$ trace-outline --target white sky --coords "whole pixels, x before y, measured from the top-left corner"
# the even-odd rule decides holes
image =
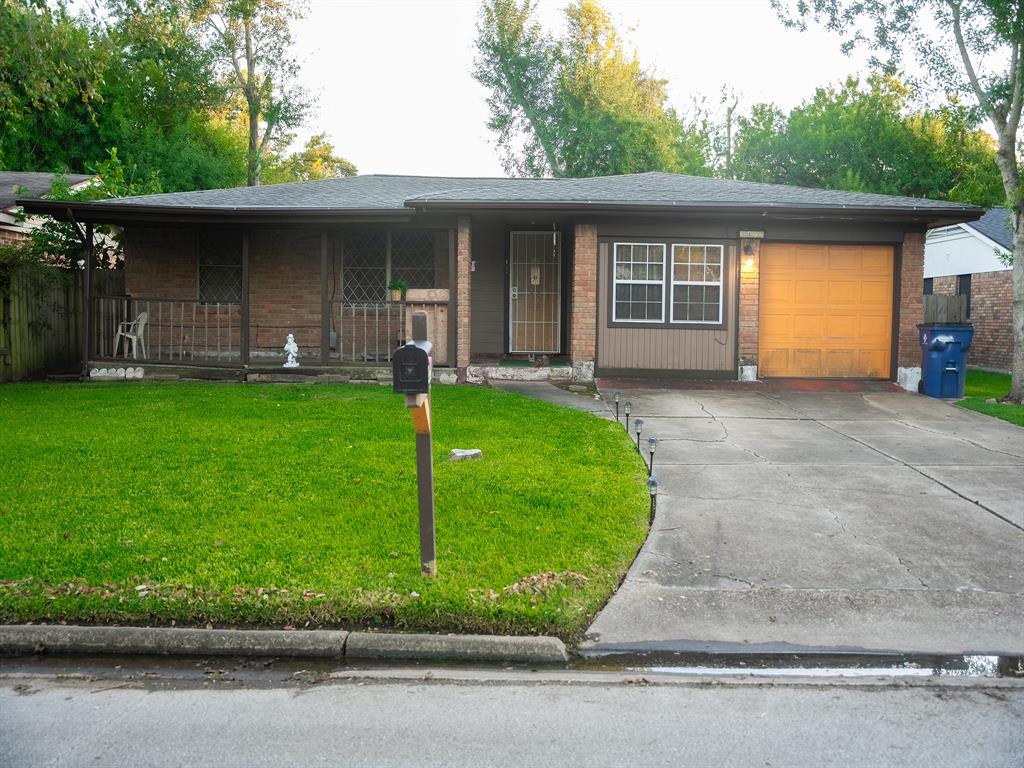
[[[339,153],[356,164],[361,173],[504,176],[497,150],[487,127],[486,91],[471,78],[478,0],[313,0],[307,18],[293,27],[304,83],[319,96],[319,108],[299,137],[303,141],[313,132],[326,131]],[[773,101],[786,110],[811,97],[815,88],[865,71],[864,54],[847,57],[840,52],[838,38],[818,28],[802,33],[784,28],[766,0],[603,0],[628,48],[638,49],[642,65],[669,81],[670,102],[681,113],[689,110],[695,97],[706,97],[709,106],[716,106],[723,85],[732,88],[741,96],[741,109],[759,101]],[[547,29],[561,28],[565,0],[539,0],[540,18]]]

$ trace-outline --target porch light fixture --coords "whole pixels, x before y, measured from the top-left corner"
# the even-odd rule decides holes
[[[613,396],[615,407],[616,420],[619,421],[619,412],[620,392],[615,390]]]
[[[647,443],[649,455],[649,477],[653,475],[653,459],[657,445],[657,438],[653,436],[648,438]]]
[[[636,432],[637,448],[638,452],[640,452],[640,436],[642,431],[643,425],[643,419],[637,417],[634,422],[635,434]]]
[[[625,428],[628,435],[629,427],[629,419],[631,411],[632,406],[631,401],[628,400],[623,403],[623,408],[625,416]]]
[[[653,523],[657,506],[658,482],[652,475],[647,482],[650,499],[650,523]]]

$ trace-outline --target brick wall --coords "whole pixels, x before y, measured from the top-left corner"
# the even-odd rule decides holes
[[[592,224],[575,225],[572,283],[569,350],[573,363],[593,363],[596,355],[597,278],[598,263],[597,254],[597,226]]]
[[[29,235],[25,232],[15,231],[4,229],[0,229],[0,246],[10,243],[23,241],[29,239]]]
[[[288,333],[293,333],[300,350],[300,357],[320,357],[321,334],[320,255],[320,234],[316,231],[290,230],[259,230],[250,234],[250,349],[253,356],[266,355],[283,356],[282,348]],[[390,340],[381,340],[381,344],[390,345]]]
[[[757,365],[758,359],[759,337],[758,333],[759,321],[759,282],[760,240],[750,240],[751,254],[744,253],[742,247],[739,252],[740,266],[739,311],[739,356],[741,365]]]
[[[1003,270],[990,272],[974,273],[971,278],[970,321],[974,326],[975,332],[968,358],[969,365],[995,370],[1009,371],[1012,365],[1012,270]],[[942,276],[933,278],[933,294],[954,295],[958,292],[958,276]]]
[[[901,264],[899,280],[899,316],[897,362],[898,367],[919,367],[921,363],[921,353],[918,337],[917,325],[923,322],[923,299],[924,249],[925,233],[905,233],[901,255]]]
[[[472,235],[471,220],[469,216],[459,216],[457,224],[456,265],[457,314],[456,319],[456,362],[459,372],[459,380],[464,381],[466,369],[470,363],[471,319],[470,263],[472,259],[471,239]]]

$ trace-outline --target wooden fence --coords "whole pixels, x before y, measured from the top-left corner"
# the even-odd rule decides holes
[[[967,295],[927,294],[924,297],[924,323],[963,323],[968,321],[967,312]]]
[[[2,328],[0,332],[0,382],[16,381],[49,373],[73,372],[78,368],[81,346],[81,272],[67,273],[62,271],[51,280],[19,274],[12,275],[10,289],[2,294]]]

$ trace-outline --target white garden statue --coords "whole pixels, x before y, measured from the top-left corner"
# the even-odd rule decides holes
[[[283,365],[283,367],[290,368],[300,367],[297,359],[299,348],[294,338],[294,334],[288,333],[284,349],[287,356],[286,362]]]

